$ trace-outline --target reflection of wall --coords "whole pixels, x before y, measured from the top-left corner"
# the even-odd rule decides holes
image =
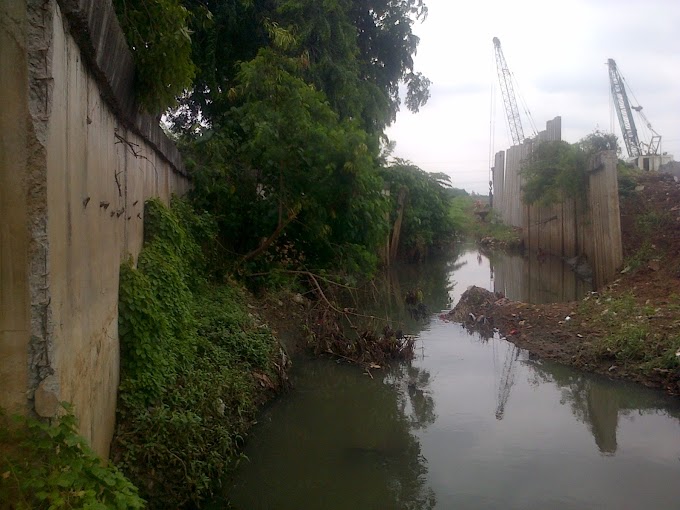
[[[616,383],[592,376],[579,373],[563,365],[546,362],[531,366],[540,380],[554,382],[562,391],[562,403],[568,403],[575,417],[586,424],[594,439],[599,451],[606,454],[614,454],[617,449],[617,432],[619,411],[627,409],[643,409],[661,407],[661,403],[650,401],[648,394],[641,394],[637,397],[627,388],[622,388]]]
[[[617,448],[617,439],[616,435],[618,423],[619,404],[616,392],[608,388],[596,384],[588,385],[587,402],[587,414],[590,419],[590,428],[592,432],[599,450],[604,453],[615,453]]]
[[[534,253],[527,257],[513,256],[504,256],[492,261],[494,276],[494,291],[501,292],[509,299],[533,303],[547,303],[579,300],[590,289],[590,285],[582,280],[558,257],[548,256],[539,259]]]

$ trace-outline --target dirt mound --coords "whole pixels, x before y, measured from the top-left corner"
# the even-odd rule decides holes
[[[482,288],[475,286],[470,286],[462,295],[459,301],[453,310],[441,317],[445,320],[462,323],[467,329],[478,332],[487,338],[492,336],[495,328],[494,323],[494,318],[497,314],[497,308],[510,301],[499,293],[494,293]]]
[[[620,202],[625,266],[618,279],[579,302],[538,305],[509,301],[496,294],[474,287],[464,293],[459,304],[443,318],[461,323],[467,328],[488,337],[496,330],[503,337],[539,356],[616,378],[634,380],[650,386],[663,388],[674,394],[680,394],[680,185],[671,174],[648,173],[639,178]]]
[[[622,236],[624,255],[628,268],[624,268],[626,276],[618,285],[622,288],[627,288],[634,291],[641,298],[655,300],[661,297],[680,293],[680,185],[671,174],[649,173],[639,178],[635,191],[622,198],[620,203]]]

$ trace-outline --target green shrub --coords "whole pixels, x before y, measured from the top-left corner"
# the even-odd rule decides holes
[[[638,183],[638,177],[644,172],[631,164],[627,164],[620,160],[617,165],[617,176],[619,195],[621,197],[629,196],[633,193]]]
[[[521,171],[524,181],[522,189],[524,202],[528,204],[535,204],[546,205],[563,202],[566,198],[580,198],[584,196],[587,185],[587,167],[592,156],[602,151],[610,150],[618,151],[616,135],[595,131],[572,145],[563,141],[552,141],[540,142],[523,163]]]
[[[145,216],[146,242],[135,269],[129,261],[121,267],[119,328],[122,354],[122,374],[119,401],[119,424],[114,443],[114,460],[138,485],[152,507],[167,508],[199,503],[219,486],[226,472],[239,461],[242,440],[253,421],[257,402],[261,397],[259,381],[275,380],[274,359],[278,352],[277,343],[269,330],[256,322],[246,309],[244,293],[233,285],[209,285],[205,274],[206,254],[199,242],[208,247],[215,230],[209,216],[196,214],[184,201],[174,199],[171,210],[157,200],[147,201]]]
[[[60,418],[56,424],[50,425],[31,418],[15,417],[13,423],[0,413],[0,503],[16,509],[48,509],[52,510],[71,509],[135,509],[144,508],[144,501],[140,498],[134,485],[113,465],[105,466],[102,461],[87,445],[84,439],[77,432],[76,420],[67,404],[63,404],[68,413]]]
[[[521,171],[524,181],[522,189],[522,198],[525,203],[547,205],[560,202],[569,197],[579,197],[584,195],[586,188],[586,167],[588,159],[588,155],[576,146],[563,141],[551,141],[540,143],[523,164]]]

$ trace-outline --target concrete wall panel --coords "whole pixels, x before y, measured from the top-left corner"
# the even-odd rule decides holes
[[[30,336],[30,295],[28,281],[28,255],[30,238],[27,202],[27,171],[29,159],[28,62],[27,47],[25,37],[28,22],[25,2],[0,0],[0,90],[2,94],[2,107],[0,111],[0,382],[1,404],[10,412],[25,412],[27,407],[26,392],[28,381],[29,353],[26,347]]]
[[[60,400],[73,403],[81,431],[96,451],[106,457],[114,428],[117,390],[119,379],[118,302],[119,265],[130,255],[137,257],[143,242],[143,201],[157,195],[167,202],[172,193],[183,194],[190,186],[176,150],[150,116],[138,116],[130,92],[130,59],[110,4],[72,0],[29,0],[10,2],[1,0],[0,61],[3,69],[17,69],[11,73],[0,73],[0,85],[8,100],[0,113],[0,218],[0,299],[0,406],[51,418],[58,410]],[[103,59],[101,51],[114,51]]]
[[[521,198],[522,180],[520,171],[522,162],[527,158],[538,142],[561,140],[561,116],[546,122],[546,129],[533,138],[519,145],[510,147],[505,153],[505,162],[497,153],[494,171],[494,207],[506,224],[523,228],[525,244],[532,252],[540,251],[566,258],[584,254],[593,268],[595,285],[599,286],[610,280],[622,263],[622,254],[618,197],[616,177],[616,156],[607,152],[594,157],[588,179],[588,195],[578,200],[568,199],[562,203],[549,206],[524,205]]]

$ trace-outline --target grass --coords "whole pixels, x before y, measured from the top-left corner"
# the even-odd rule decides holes
[[[450,211],[457,232],[463,237],[471,238],[479,241],[485,238],[490,238],[502,245],[511,246],[519,246],[522,241],[517,231],[513,228],[504,224],[500,219],[495,211],[492,209],[483,221],[475,212],[477,207],[475,196],[464,196],[458,196],[453,199]]]
[[[601,333],[593,337],[589,343],[585,345],[587,354],[595,361],[617,363],[628,369],[635,371],[649,373],[660,370],[665,371],[680,368],[679,358],[676,354],[680,348],[680,334],[677,325],[673,326],[672,318],[677,317],[677,311],[680,307],[680,303],[677,295],[671,296],[668,304],[658,307],[638,302],[631,292],[618,296],[606,295],[588,298],[580,303],[577,315],[591,323],[592,329]],[[670,325],[667,319],[671,319]]]

